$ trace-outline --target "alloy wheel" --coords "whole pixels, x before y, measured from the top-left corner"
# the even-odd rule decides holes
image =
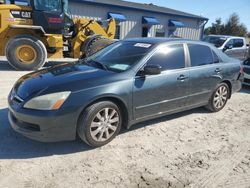
[[[111,138],[113,136],[117,129],[120,122],[120,119],[119,114],[116,109],[112,108],[105,108],[101,110],[94,116],[94,117],[91,123],[90,128],[90,134],[93,140],[97,141],[98,142],[104,142]]]
[[[213,103],[215,108],[218,109],[222,108],[225,104],[227,102],[228,96],[228,89],[224,86],[222,86],[218,88],[214,96]]]

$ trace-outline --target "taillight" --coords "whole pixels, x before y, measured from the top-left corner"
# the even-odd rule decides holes
[[[244,73],[244,70],[242,66],[240,66],[240,72],[241,74]]]

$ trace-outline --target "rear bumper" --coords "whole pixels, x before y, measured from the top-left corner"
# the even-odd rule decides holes
[[[14,111],[10,106],[9,108],[9,112],[8,117],[11,127],[17,132],[23,135],[24,136],[37,141],[44,142],[54,142],[74,140],[76,137],[76,127],[77,121],[76,117],[71,114],[59,115],[58,116],[54,115],[49,115],[45,113],[42,115],[37,116],[30,111],[31,113],[30,114],[19,112]]]
[[[250,79],[246,79],[246,77],[243,82],[243,86],[244,85],[250,86]]]
[[[232,81],[231,83],[232,85],[232,93],[231,94],[238,92],[242,89],[242,85],[244,77],[242,73],[240,73],[237,79]]]
[[[244,66],[244,79],[243,84],[246,85],[250,86],[250,66]]]

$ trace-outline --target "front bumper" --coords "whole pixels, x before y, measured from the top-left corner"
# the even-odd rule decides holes
[[[68,110],[60,113],[52,111],[40,111],[24,109],[20,107],[18,107],[14,104],[9,104],[9,112],[8,117],[11,127],[17,132],[31,139],[42,142],[55,142],[64,141],[75,140],[76,136],[76,131],[78,115],[75,110]]]

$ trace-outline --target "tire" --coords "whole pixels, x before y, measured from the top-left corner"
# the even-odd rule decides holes
[[[229,87],[226,83],[222,83],[218,85],[209,100],[208,106],[207,104],[206,108],[210,111],[213,112],[217,112],[223,109],[225,106],[228,100],[230,95],[230,91]]]
[[[93,147],[100,147],[107,144],[108,143],[113,140],[120,131],[122,123],[122,117],[121,112],[118,106],[112,102],[108,101],[103,101],[94,104],[90,106],[84,111],[79,120],[79,122],[77,128],[77,133],[80,138],[87,144]],[[109,109],[110,110],[105,110],[105,109]]]
[[[117,41],[105,38],[101,38],[100,36],[96,36],[92,39],[90,39],[90,40],[86,45],[85,47],[85,44],[83,49],[84,49],[83,53],[85,54],[85,57],[88,57],[94,54],[104,48]]]
[[[6,56],[9,63],[12,67],[18,70],[24,70],[28,71],[33,70],[37,70],[43,66],[44,65],[47,58],[47,52],[45,47],[43,43],[39,40],[34,37],[33,37],[26,35],[19,35],[9,41],[6,47]]]

